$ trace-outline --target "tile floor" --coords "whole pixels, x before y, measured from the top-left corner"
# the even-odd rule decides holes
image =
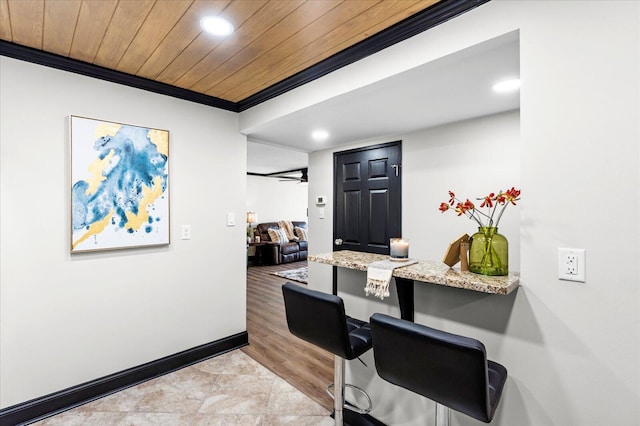
[[[63,425],[68,426],[119,425],[169,425],[270,426],[274,425],[319,426],[335,424],[326,410],[238,349],[119,392],[33,424],[40,426]]]

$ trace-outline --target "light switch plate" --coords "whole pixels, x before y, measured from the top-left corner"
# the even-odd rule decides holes
[[[181,239],[184,240],[189,240],[191,237],[191,225],[182,225],[181,228]]]
[[[235,226],[235,213],[231,212],[227,213],[227,226]]]

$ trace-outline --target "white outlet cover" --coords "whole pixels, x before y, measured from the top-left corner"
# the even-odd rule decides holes
[[[585,249],[559,248],[558,251],[558,275],[559,279],[564,280],[578,282],[585,282],[586,272]],[[575,259],[575,264],[570,264],[574,261]]]

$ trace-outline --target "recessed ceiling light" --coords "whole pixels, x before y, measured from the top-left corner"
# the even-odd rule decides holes
[[[502,93],[507,92],[511,92],[519,89],[521,84],[520,79],[510,79],[508,80],[504,80],[494,84],[493,89],[494,91]]]
[[[218,36],[225,36],[229,35],[233,33],[234,29],[233,25],[227,20],[223,18],[216,16],[204,16],[200,21],[200,25],[202,29],[208,33]]]
[[[329,138],[329,134],[327,131],[323,130],[314,130],[311,135],[314,140],[317,141],[323,141]]]

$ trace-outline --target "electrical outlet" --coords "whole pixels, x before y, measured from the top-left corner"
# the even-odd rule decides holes
[[[559,279],[580,282],[585,282],[585,249],[580,249],[558,248],[558,273]]]
[[[571,253],[566,255],[564,269],[565,267],[565,273],[569,275],[577,275],[578,273],[578,260],[577,255]]]

